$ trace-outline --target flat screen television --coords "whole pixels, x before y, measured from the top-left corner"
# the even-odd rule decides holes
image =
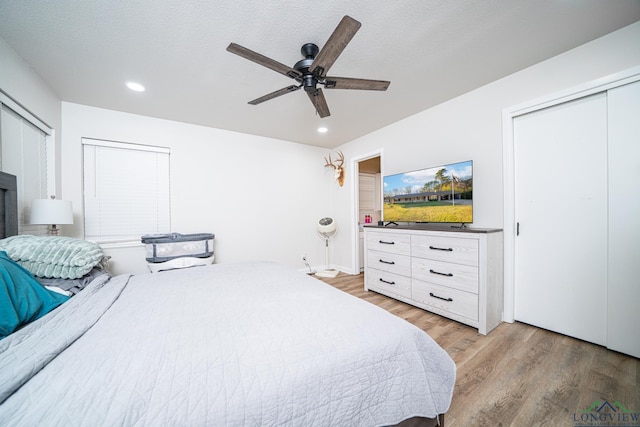
[[[453,223],[468,224],[473,222],[473,161],[465,161],[386,176],[383,179],[384,203],[383,208],[383,221],[391,223],[407,222],[418,223]]]

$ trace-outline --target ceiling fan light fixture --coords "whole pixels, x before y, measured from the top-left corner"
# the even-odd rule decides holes
[[[311,74],[305,74],[303,77],[303,86],[305,90],[305,91],[314,93],[315,91],[316,93],[317,87],[316,89],[317,79]]]

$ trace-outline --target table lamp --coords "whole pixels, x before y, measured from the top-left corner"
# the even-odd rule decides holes
[[[30,223],[33,224],[41,224],[52,225],[48,230],[50,235],[58,235],[59,231],[56,225],[65,224],[73,224],[73,214],[71,201],[56,200],[54,195],[49,199],[36,199],[32,200]]]

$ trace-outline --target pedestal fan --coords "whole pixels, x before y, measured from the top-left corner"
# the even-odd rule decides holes
[[[336,224],[333,218],[326,217],[319,220],[317,226],[319,235],[325,239],[325,270],[318,271],[316,274],[317,276],[322,277],[334,278],[338,275],[339,271],[335,269],[331,269],[329,266],[329,239],[336,233],[337,229]]]

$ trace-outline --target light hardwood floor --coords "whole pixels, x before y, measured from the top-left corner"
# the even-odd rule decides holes
[[[362,275],[341,274],[333,279],[320,279],[339,289],[377,305],[423,329],[452,357],[457,367],[457,377],[451,406],[445,417],[445,425],[449,427],[494,426],[576,426],[594,402],[619,402],[633,414],[640,414],[640,359],[614,352],[602,347],[522,323],[503,323],[486,336],[480,335],[475,329],[376,293],[364,291]],[[636,421],[628,425],[640,425],[640,421]],[[600,425],[622,425],[613,423]]]

